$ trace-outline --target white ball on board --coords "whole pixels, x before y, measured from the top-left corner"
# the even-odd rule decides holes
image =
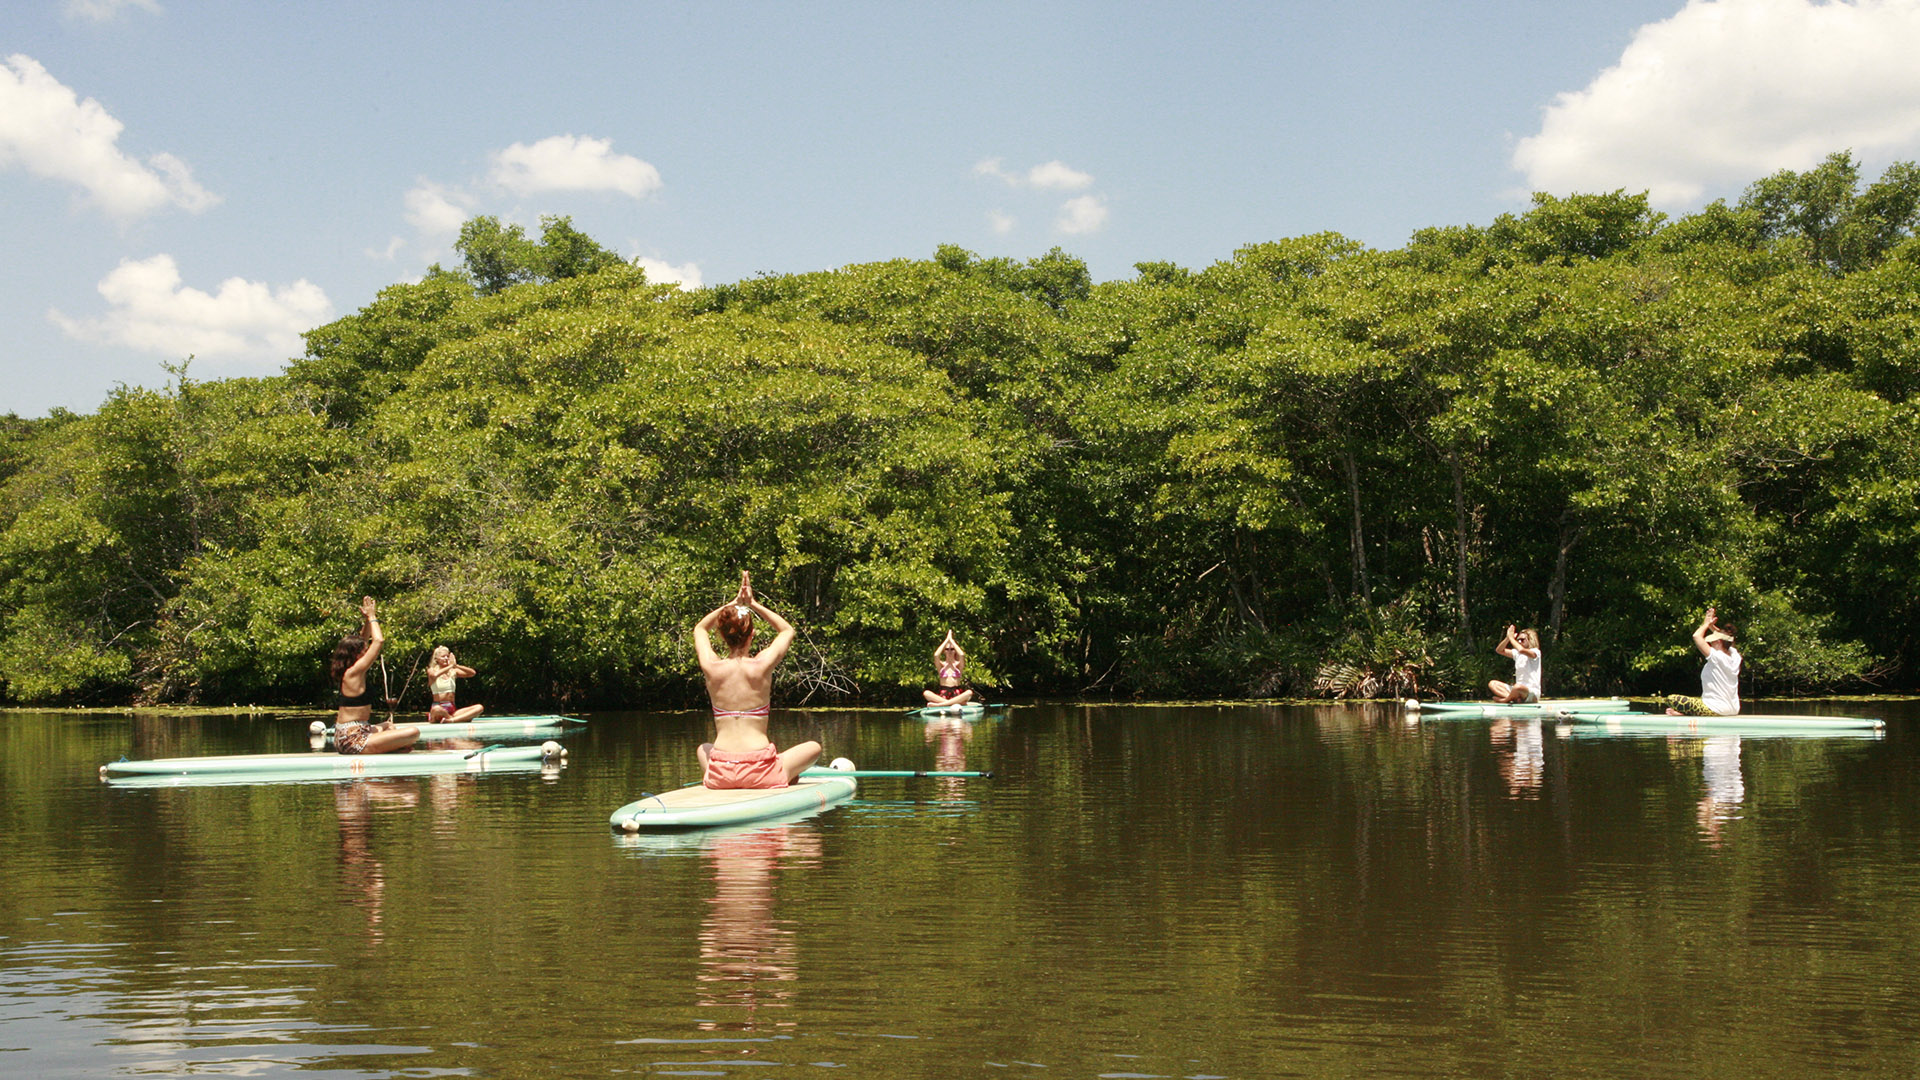
[[[837,771],[849,772],[857,770],[855,764],[849,759],[844,757],[840,757],[833,760],[830,764],[830,768]]]

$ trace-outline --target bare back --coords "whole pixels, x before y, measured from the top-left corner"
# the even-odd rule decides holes
[[[715,652],[708,632],[724,607],[717,609],[694,628],[693,637],[715,719],[714,748],[730,752],[752,751],[768,745],[767,723],[774,672],[788,651],[794,636],[793,626],[752,599],[743,589],[743,597],[756,615],[768,621],[777,630],[774,639],[757,654],[721,657]]]
[[[777,662],[766,663],[764,651],[757,656],[702,659],[715,726],[715,748],[732,752],[755,750],[768,744],[767,729],[773,671]]]

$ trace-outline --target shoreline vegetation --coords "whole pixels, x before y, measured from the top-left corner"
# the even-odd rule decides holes
[[[0,705],[0,720],[12,714],[92,716],[233,717],[288,718],[304,720],[332,718],[337,710],[304,706],[254,705],[211,706],[177,705],[28,706]],[[1013,703],[1015,708],[1025,705],[1051,705],[1073,707],[1105,707],[1199,708],[1273,706],[1398,706],[1401,699],[1331,699],[1319,698],[1280,698],[1121,700],[1040,699]],[[1762,704],[1871,704],[1920,701],[1920,694],[1886,694],[1882,695],[1829,695],[1742,699],[1747,711],[1763,713]],[[775,706],[776,712],[870,712],[899,716],[913,710],[913,705],[834,704],[802,706]],[[639,706],[576,711],[579,717],[587,718],[605,712],[687,712],[705,714],[701,706],[653,707]],[[1627,698],[1633,705],[1652,706],[1662,699],[1655,697]]]
[[[389,635],[387,695],[424,703],[423,654],[445,642],[477,670],[472,697],[562,712],[701,701],[687,630],[744,569],[801,631],[775,693],[782,708],[904,701],[927,679],[927,650],[953,628],[978,682],[1003,699],[1458,699],[1509,671],[1492,650],[1506,624],[1539,629],[1548,694],[1653,696],[1698,686],[1688,630],[1708,606],[1739,627],[1747,697],[1920,689],[1920,167],[1896,162],[1870,183],[1844,152],[1675,220],[1653,211],[1644,193],[1545,195],[1488,225],[1423,228],[1399,249],[1377,251],[1330,232],[1249,245],[1203,270],[1143,261],[1132,279],[1094,283],[1083,262],[1058,249],[1023,262],[962,251],[689,289],[657,284],[561,218],[543,218],[538,236],[483,216],[462,227],[459,266],[386,288],[361,310],[307,333],[305,352],[274,377],[196,380],[182,361],[163,390],[120,387],[94,413],[0,418],[0,698],[17,705],[107,706],[323,700],[327,656],[361,595],[378,596]]]

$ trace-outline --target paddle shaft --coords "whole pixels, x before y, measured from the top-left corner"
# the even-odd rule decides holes
[[[823,767],[815,767],[804,771],[803,776],[848,776],[858,778],[992,778],[993,774],[989,771],[929,771],[907,770],[839,770]]]

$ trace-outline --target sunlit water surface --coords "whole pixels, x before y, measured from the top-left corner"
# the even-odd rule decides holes
[[[621,837],[606,826],[615,806],[697,779],[693,755],[707,722],[695,713],[595,714],[562,771],[328,783],[116,789],[97,780],[97,765],[118,758],[305,749],[300,719],[0,715],[0,1073],[11,1076],[766,1076],[776,1067],[867,1077],[1772,1077],[1920,1075],[1920,707],[1901,703],[1773,704],[1769,710],[1869,714],[1890,720],[1884,738],[1599,738],[1534,722],[1410,721],[1395,707],[1025,705],[990,723],[923,722],[880,711],[785,712],[774,721],[778,741],[812,738],[867,767],[993,770],[992,780],[864,780],[857,800],[810,819],[719,836]]]

